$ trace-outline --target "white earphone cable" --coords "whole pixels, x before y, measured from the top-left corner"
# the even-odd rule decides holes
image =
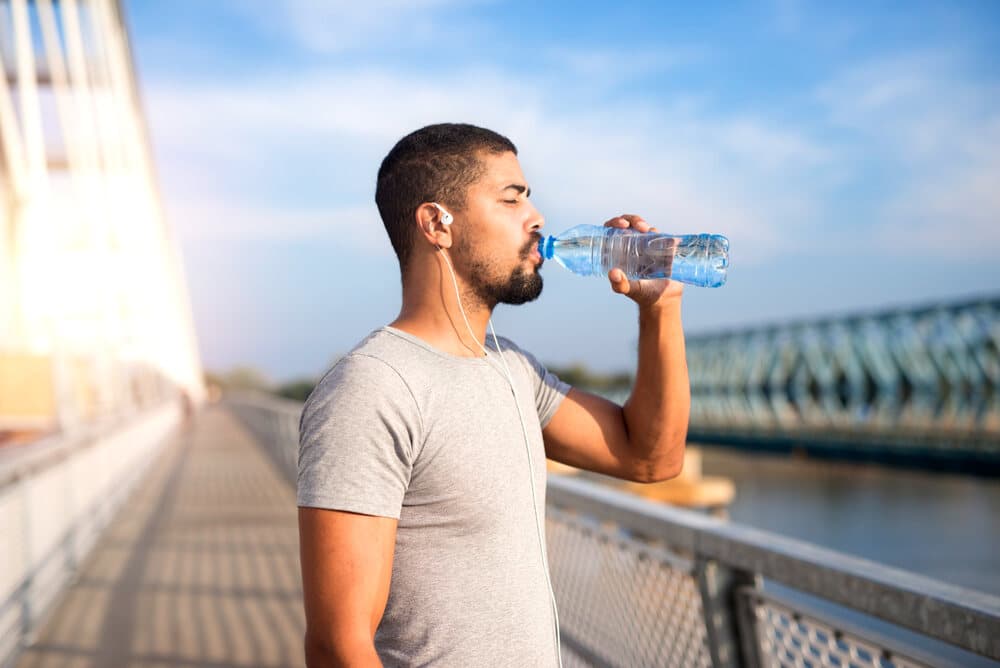
[[[491,320],[488,323],[498,354],[504,368],[514,399],[522,430],[527,457],[529,473],[529,484],[532,500],[532,507],[534,512],[536,533],[553,616],[558,666],[562,668],[561,653],[561,636],[559,626],[558,612],[551,580],[543,536],[541,520],[535,488],[534,468],[531,461],[531,453],[527,431],[518,396],[510,369],[503,354]],[[446,263],[451,277],[460,311],[470,336],[487,357],[488,351],[475,335],[465,313],[455,273],[447,254],[439,247],[438,249]]]

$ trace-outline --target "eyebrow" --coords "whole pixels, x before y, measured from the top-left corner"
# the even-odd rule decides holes
[[[502,190],[514,189],[520,194],[524,194],[529,198],[531,194],[531,188],[521,184],[511,184],[507,186]]]

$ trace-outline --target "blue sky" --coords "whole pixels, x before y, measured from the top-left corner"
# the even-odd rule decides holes
[[[580,2],[525,4],[467,0],[372,0],[366,3],[298,0],[129,2],[128,16],[167,214],[181,243],[204,364],[214,371],[248,363],[277,379],[316,374],[372,329],[394,319],[399,306],[398,270],[373,203],[374,177],[381,158],[399,137],[429,122],[460,121],[486,125],[514,140],[549,234],[625,212],[639,212],[665,232],[719,232],[731,237],[732,266],[726,287],[685,291],[684,322],[689,334],[1000,292],[1000,4],[989,2],[830,3],[786,1],[743,3]],[[637,321],[634,304],[610,292],[605,281],[575,277],[550,262],[543,296],[533,304],[496,310],[496,327],[551,364],[585,363],[603,371],[632,367]]]

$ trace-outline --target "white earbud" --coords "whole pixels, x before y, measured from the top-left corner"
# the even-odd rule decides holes
[[[445,209],[440,205],[436,203],[432,203],[442,214],[441,223],[445,225],[450,225],[454,221],[452,214]]]

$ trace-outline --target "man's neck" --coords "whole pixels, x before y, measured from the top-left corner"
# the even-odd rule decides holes
[[[439,350],[461,357],[482,357],[487,326],[492,310],[481,304],[475,304],[463,294],[463,306],[468,325],[464,319],[450,277],[443,275],[443,281],[433,280],[434,290],[427,287],[428,283],[418,280],[404,282],[403,301],[399,316],[389,325],[418,337]],[[415,289],[406,289],[406,284],[420,286]]]
[[[454,356],[472,358],[483,357],[484,353],[471,338],[466,330],[464,337],[459,338],[456,331],[450,328],[444,329],[423,321],[408,319],[401,316],[388,325],[408,333],[419,338],[436,349]]]

